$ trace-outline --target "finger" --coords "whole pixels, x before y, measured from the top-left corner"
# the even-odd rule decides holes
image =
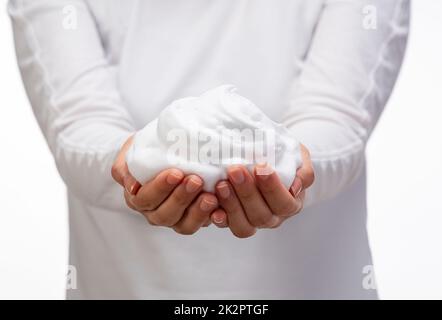
[[[127,172],[123,179],[123,185],[125,189],[128,193],[132,195],[136,195],[140,188],[141,188],[141,184],[130,174],[128,170],[127,171]],[[127,169],[127,164],[126,167]]]
[[[176,187],[167,199],[154,211],[147,211],[145,214],[149,222],[155,225],[165,226],[170,227],[176,224],[182,217],[186,209],[193,201],[197,196],[201,190],[204,182],[197,175],[191,175],[186,177],[180,185]]]
[[[204,193],[199,196],[197,200],[188,207],[184,215],[181,219],[173,228],[176,232],[181,234],[188,235],[194,234],[196,232],[201,228],[210,216],[214,209],[218,208],[218,201],[216,197],[212,194],[208,193]]]
[[[302,185],[301,190],[309,188],[313,183],[315,178],[314,173],[314,169],[309,152],[305,146],[301,145],[301,149],[302,165],[297,171],[295,180],[295,182],[297,177],[300,181],[301,185]],[[299,190],[294,190],[297,191]]]
[[[111,169],[111,174],[115,181],[119,183],[119,184],[123,186],[124,185],[123,181],[124,177],[128,171],[126,166],[124,165],[126,164],[125,155],[126,153],[133,141],[133,136],[128,138],[128,139],[121,148],[117,156]]]
[[[276,223],[276,218],[272,213],[259,191],[252,176],[244,166],[234,166],[228,169],[228,178],[234,189],[248,219],[252,225],[259,228],[268,227]]]
[[[124,190],[124,196],[126,204],[128,207],[136,211],[138,211],[136,207],[132,204],[131,199],[134,196],[130,194],[126,191],[128,190]]]
[[[180,170],[176,169],[169,169],[161,172],[153,179],[141,187],[138,191],[136,195],[132,200],[132,203],[141,211],[148,211],[155,210],[171,193],[184,178],[184,174]]]
[[[216,210],[211,214],[211,221],[219,228],[224,228],[228,227],[228,223],[227,214],[223,209],[220,208]]]
[[[290,193],[292,194],[295,199],[298,198],[298,197],[303,190],[303,185],[302,181],[300,177],[296,176],[294,181],[290,189]]]
[[[223,181],[218,183],[216,187],[216,193],[218,197],[220,204],[224,210],[227,214],[228,225],[230,229],[234,235],[240,238],[246,238],[251,236],[256,233],[256,229],[248,220],[240,202],[235,193],[232,187],[228,181]]]
[[[295,198],[281,182],[277,174],[268,164],[256,166],[254,171],[258,188],[272,212],[278,216],[291,216],[298,212],[299,206]]]
[[[304,190],[297,196],[299,197],[295,198],[297,208],[295,214],[297,214],[302,211],[304,204],[306,191]]]
[[[272,229],[277,228],[283,224],[283,222],[289,218],[291,217],[288,217],[278,216],[278,222],[274,225],[270,227],[268,227]]]
[[[111,169],[111,174],[114,180],[122,186],[131,194],[136,194],[141,185],[137,182],[135,178],[129,173],[128,167],[126,163],[125,156],[127,151],[130,147],[133,141],[133,136],[126,141],[119,152]]]

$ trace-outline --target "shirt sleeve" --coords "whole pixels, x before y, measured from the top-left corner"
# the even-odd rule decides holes
[[[303,63],[301,74],[295,82],[291,91],[289,108],[284,118],[285,123],[297,139],[303,143],[310,151],[316,177],[314,185],[307,191],[306,206],[317,202],[335,196],[357,179],[365,164],[365,145],[392,91],[403,60],[407,40],[409,20],[409,0],[330,0],[324,2],[322,13],[316,27],[314,36],[307,55]]]
[[[12,23],[18,61],[26,91],[36,117],[54,157],[58,169],[70,192],[91,204],[109,208],[125,208],[121,188],[112,180],[110,172],[113,161],[119,149],[126,139],[135,131],[132,120],[118,91],[117,76],[117,66],[110,63],[106,57],[95,23],[85,2],[80,0],[47,0],[43,1],[27,0],[10,0],[8,8]]]

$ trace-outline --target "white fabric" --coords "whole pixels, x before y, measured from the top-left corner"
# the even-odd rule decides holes
[[[408,30],[409,0],[218,0],[162,1],[58,0],[11,0],[9,9],[12,20],[19,64],[33,109],[69,191],[70,227],[70,261],[77,269],[78,289],[67,291],[70,298],[376,298],[376,291],[363,288],[364,267],[372,263],[367,239],[364,147],[391,92],[402,61]],[[225,83],[231,83],[275,121],[284,121],[296,138],[310,149],[316,172],[316,182],[308,192],[308,208],[276,230],[260,230],[255,237],[244,240],[235,239],[229,231],[208,227],[193,236],[179,236],[169,229],[149,226],[144,218],[126,208],[121,189],[110,177],[110,167],[119,148],[128,136],[156,118],[162,109],[175,99],[196,94]],[[73,5],[77,14],[76,28],[66,28],[63,7]],[[376,29],[366,28],[364,15],[376,9]]]
[[[223,179],[227,179],[227,170],[229,166],[240,164],[246,166],[251,173],[255,165],[267,163],[274,169],[288,190],[295,179],[296,170],[302,163],[299,143],[285,126],[271,120],[255,105],[250,101],[236,92],[236,87],[229,85],[225,85],[209,90],[200,96],[182,98],[173,102],[162,111],[159,116],[134,135],[134,140],[126,155],[126,160],[130,173],[142,184],[152,179],[160,172],[168,168],[179,168],[186,174],[197,174],[204,180],[203,190],[214,193],[216,183]]]

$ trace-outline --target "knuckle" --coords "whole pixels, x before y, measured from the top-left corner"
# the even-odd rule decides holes
[[[174,192],[172,195],[172,199],[174,203],[181,207],[187,206],[189,202],[189,200],[187,196],[180,192]]]
[[[152,220],[150,216],[146,214],[143,213],[143,214],[146,219],[146,220],[148,223],[149,224],[153,226],[157,226],[157,224],[153,221]]]
[[[221,208],[225,211],[227,216],[240,216],[245,215],[245,213],[239,201],[231,201],[229,202],[224,204],[223,203]]]
[[[127,206],[132,209],[134,210],[138,210],[137,209],[133,203],[132,202],[130,198],[130,197],[126,191],[124,191],[123,194],[124,199]]]
[[[145,197],[141,196],[137,197],[136,195],[133,200],[133,204],[138,207],[141,208],[146,211],[150,211],[155,209],[155,206],[150,199],[148,199]]]
[[[279,219],[277,223],[269,227],[271,229],[275,229],[281,226],[284,221],[284,219]]]
[[[232,233],[238,238],[243,239],[251,237],[256,233],[256,229],[248,228],[246,229],[244,229],[232,230]]]
[[[304,206],[304,201],[300,201],[294,213],[295,214],[297,214],[303,210]]]
[[[192,235],[196,233],[196,231],[195,229],[185,228],[177,227],[175,227],[173,228],[176,233],[183,235]]]
[[[156,213],[152,219],[157,225],[161,226],[170,227],[174,225],[176,223],[171,218],[166,215],[164,215]]]
[[[255,217],[250,218],[250,221],[252,225],[258,228],[266,227],[270,223],[272,222],[272,215],[258,215]]]
[[[239,198],[242,198],[240,199],[247,202],[251,202],[254,198],[254,192],[250,189],[244,189],[246,190],[242,190],[239,192],[238,193]]]
[[[207,212],[202,210],[203,209],[198,208],[193,214],[194,214],[195,219],[197,222],[204,221],[210,218],[211,212],[212,211]]]
[[[280,186],[276,183],[272,182],[268,183],[266,183],[261,185],[261,188],[262,192],[263,192],[270,195],[274,194],[278,191],[279,187]]]
[[[156,209],[156,206],[152,205],[154,204],[148,203],[147,204],[143,206],[143,210],[146,211],[152,211]]]
[[[292,213],[288,216],[285,217],[288,217],[293,216],[298,214],[299,213],[303,210],[303,205],[304,205],[303,201],[299,200],[295,202],[294,209]]]
[[[154,210],[155,208],[156,210],[156,206],[151,202],[145,202],[143,205],[143,210],[150,211]]]
[[[136,209],[128,199],[126,197],[125,201],[127,206],[128,207],[133,210],[137,210]]]
[[[289,216],[295,214],[298,208],[298,207],[295,200],[293,199],[294,200],[287,201],[281,204],[279,208],[277,209],[275,213],[280,216]]]
[[[167,193],[171,191],[174,187],[173,185],[169,184],[164,180],[166,179],[155,179],[154,182],[154,188],[160,192],[161,193]]]

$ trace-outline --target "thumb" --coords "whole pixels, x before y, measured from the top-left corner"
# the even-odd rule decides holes
[[[127,152],[132,144],[133,140],[133,136],[130,136],[124,144],[120,150],[116,158],[111,170],[111,174],[114,180],[126,189],[127,192],[131,194],[136,194],[138,190],[141,186],[136,180],[130,173],[127,165],[125,157]]]

